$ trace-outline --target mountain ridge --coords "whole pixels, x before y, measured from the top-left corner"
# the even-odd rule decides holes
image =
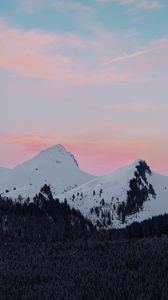
[[[152,171],[144,159],[137,159],[131,164],[121,167],[109,174],[98,176],[94,176],[82,171],[79,167],[74,155],[67,151],[62,145],[59,144],[42,151],[31,159],[20,164],[10,171],[6,170],[0,169],[0,193],[3,197],[7,197],[16,200],[19,198],[23,200],[29,197],[33,201],[34,196],[39,193],[42,187],[46,184],[50,186],[54,198],[59,198],[61,202],[67,201],[70,207],[77,209],[96,226],[100,228],[121,228],[135,221],[140,221],[164,213],[168,212],[168,204],[166,200],[168,197],[168,177]]]
[[[168,199],[168,177],[157,173],[150,170],[149,166],[142,160],[137,160],[129,165],[123,167],[110,174],[96,178],[80,186],[69,192],[60,195],[62,202],[65,197],[72,207],[73,206],[79,210],[98,227],[109,228],[113,227],[116,228],[121,228],[136,221],[140,222],[151,217],[168,212],[168,202],[165,200]]]
[[[0,176],[0,193],[6,194],[6,189],[8,192],[8,196],[12,197],[12,199],[15,195],[21,194],[25,197],[32,197],[39,192],[41,187],[45,184],[51,184],[53,194],[62,192],[66,189],[69,189],[80,184],[90,180],[93,176],[85,172],[80,169],[76,160],[74,156],[69,152],[61,145],[57,145],[41,151],[41,152],[29,160],[25,161],[14,168],[10,170],[8,176]]]

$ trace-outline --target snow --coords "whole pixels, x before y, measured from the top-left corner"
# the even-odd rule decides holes
[[[0,177],[0,193],[6,196],[13,198],[17,198],[20,193],[24,198],[28,197],[32,197],[40,191],[41,187],[45,184],[49,184],[51,188],[54,195],[70,189],[83,183],[88,181],[94,177],[80,170],[74,157],[71,153],[67,152],[65,148],[61,145],[57,145],[50,148],[42,151],[37,155],[31,159],[17,166],[16,167]],[[5,193],[7,189],[9,192]]]
[[[28,197],[32,200],[35,195],[40,192],[41,187],[45,184],[50,185],[54,196],[58,198],[62,201],[66,198],[70,206],[80,210],[83,215],[89,219],[95,224],[99,221],[103,222],[102,213],[109,213],[112,219],[112,225],[108,225],[108,227],[118,228],[123,227],[135,221],[139,222],[157,215],[168,213],[168,177],[152,172],[152,174],[146,173],[147,180],[153,187],[156,193],[156,198],[150,195],[148,200],[144,203],[142,211],[127,217],[123,225],[117,214],[117,208],[119,204],[127,200],[127,192],[129,189],[130,180],[134,178],[136,169],[141,159],[136,160],[131,164],[123,167],[107,175],[95,177],[82,171],[79,167],[73,155],[69,152],[61,145],[57,145],[48,149],[42,151],[31,159],[17,166],[13,169],[0,168],[0,194],[16,200],[20,194],[24,199]],[[99,216],[94,211],[95,207],[101,208]],[[105,205],[102,204],[102,199],[104,199]]]
[[[8,174],[12,171],[10,169],[2,167],[0,167],[0,182],[4,177],[8,176]]]
[[[101,207],[102,212],[109,212],[113,219],[112,224],[108,227],[120,228],[124,227],[130,224],[135,221],[140,222],[144,220],[161,214],[168,213],[168,177],[152,172],[152,174],[146,174],[147,180],[153,187],[156,193],[156,199],[150,194],[148,201],[144,202],[143,210],[135,214],[128,216],[124,224],[119,219],[117,214],[116,209],[114,211],[114,204],[117,209],[117,205],[127,200],[127,192],[129,189],[129,184],[131,179],[134,178],[134,173],[138,164],[140,160],[136,160],[133,164],[123,167],[112,173],[111,174],[99,177],[72,190],[72,191],[61,194],[58,198],[62,201],[66,198],[69,204],[73,207],[80,210],[82,214],[96,224],[97,220],[102,222],[101,213],[98,217],[95,214],[90,212],[92,208]],[[106,204],[102,207],[101,201],[103,198]],[[101,188],[103,191],[100,196],[100,192]],[[95,195],[93,197],[93,191],[95,191]],[[72,195],[75,195],[75,199],[73,199]],[[83,194],[83,198],[81,197],[81,193]]]
[[[148,179],[148,180],[152,185],[156,193],[156,199],[152,197],[150,197],[150,201],[145,202],[144,205],[143,210],[137,214],[136,219],[136,221],[140,222],[151,217],[168,213],[168,177],[166,176],[161,175],[154,172],[152,172],[152,176],[147,175]],[[131,220],[128,222],[131,223]]]

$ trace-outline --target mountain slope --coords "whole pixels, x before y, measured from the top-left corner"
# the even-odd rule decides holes
[[[152,172],[146,162],[142,160],[137,160],[132,164],[124,167],[110,174],[103,176],[95,177],[84,172],[79,168],[77,162],[72,154],[66,151],[62,145],[57,145],[41,152],[31,159],[17,166],[11,170],[0,167],[0,194],[4,197],[23,200],[29,197],[32,201],[34,196],[40,192],[42,186],[46,184],[50,186],[54,198],[59,198],[62,203],[66,199],[69,205],[79,210],[84,216],[92,221],[97,227],[104,228],[117,228],[124,227],[135,221],[141,221],[161,214],[168,213],[168,177]]]
[[[82,238],[91,237],[96,230],[90,221],[84,218],[80,212],[70,208],[66,201],[64,203],[60,203],[58,199],[54,200],[49,186],[45,185],[41,189],[40,193],[34,197],[34,202],[30,202],[27,198],[23,204],[18,199],[16,202],[9,199],[7,201],[0,196],[0,241],[11,241],[16,242],[20,241],[25,242],[41,242],[62,241],[69,240],[73,241]]]
[[[57,145],[41,152],[30,160],[27,161],[17,166],[9,172],[4,172],[0,178],[0,194],[13,198],[17,198],[20,193],[24,198],[28,197],[32,198],[35,194],[39,192],[41,188],[44,184],[50,184],[53,194],[54,195],[70,189],[81,184],[86,182],[93,178],[93,176],[81,171],[73,155],[65,150],[65,148],[61,145]]]
[[[141,221],[160,214],[168,213],[168,177],[152,172],[144,160],[136,160],[133,164],[123,167],[109,175],[98,177],[85,184],[78,187],[69,192],[64,193],[59,197],[62,201],[66,198],[69,204],[82,212],[84,216],[91,220],[95,224],[99,227],[108,228],[116,228],[123,227],[135,221]]]
[[[11,173],[11,169],[6,168],[2,167],[0,167],[0,181],[4,179],[3,178],[7,176]]]

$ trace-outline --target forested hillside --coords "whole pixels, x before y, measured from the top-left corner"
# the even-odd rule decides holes
[[[96,241],[89,241],[86,245],[81,241],[68,243],[14,243],[8,242],[0,244],[0,299],[4,300],[8,299],[12,300],[19,299],[27,300],[38,299],[73,300],[164,300],[168,299],[168,261],[167,257],[168,249],[168,237],[136,240],[125,240],[100,242]]]
[[[140,223],[134,223],[124,229],[96,230],[92,223],[83,217],[80,212],[70,208],[66,201],[60,203],[58,199],[54,199],[49,186],[45,185],[34,198],[32,203],[29,198],[23,202],[21,197],[15,202],[9,199],[0,198],[0,299],[5,300],[23,299],[27,300],[38,299],[75,300],[168,300],[168,262],[167,258],[168,250],[168,215],[158,216]]]
[[[34,197],[33,201],[32,203],[28,197],[23,203],[21,195],[15,203],[10,198],[3,199],[0,195],[0,239],[9,241],[34,242],[52,242],[68,240],[75,240],[81,238],[87,238],[91,236],[95,229],[91,222],[84,218],[79,211],[70,208],[66,201],[60,203],[58,199],[54,199],[49,186],[45,185],[39,194]]]

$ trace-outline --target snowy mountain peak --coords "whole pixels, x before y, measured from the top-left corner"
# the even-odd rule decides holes
[[[148,170],[149,172],[149,168],[150,168],[147,162],[143,159],[138,159],[137,162],[138,166],[139,164],[143,164],[146,169],[146,172]]]
[[[58,144],[56,145],[55,145],[51,147],[41,151],[39,154],[40,155],[46,155],[47,157],[47,154],[50,158],[55,156],[59,154],[63,156],[61,157],[65,156],[69,157],[76,166],[78,166],[78,163],[74,156],[71,152],[67,151],[65,147],[63,145],[59,144]]]
[[[0,171],[4,171],[9,169],[8,168],[2,167],[0,167]]]
[[[136,220],[143,220],[147,217],[150,217],[168,209],[168,205],[166,205],[166,200],[168,193],[168,177],[159,175],[156,173],[152,172],[146,161],[142,159],[138,159],[132,163],[119,169],[108,175],[98,177],[64,194],[60,195],[60,200],[66,198],[70,205],[79,210],[98,227],[109,228],[123,227],[131,223]],[[162,206],[159,205],[162,201]]]
[[[151,173],[151,170],[147,162],[143,159],[136,159],[133,163],[132,165],[136,168],[139,166],[141,166],[141,168],[143,168],[145,172],[150,173]]]
[[[51,152],[49,153],[53,152],[57,152],[66,153],[67,152],[64,146],[60,144],[57,144],[41,151],[39,154],[42,153]]]
[[[42,187],[49,185],[54,198],[58,198],[62,201],[67,200],[68,204],[76,209],[80,210],[82,214],[93,222],[98,228],[112,228],[123,227],[135,221],[141,221],[150,217],[158,215],[163,213],[168,212],[168,177],[160,175],[152,171],[146,161],[142,159],[137,159],[131,164],[125,166],[107,175],[95,177],[84,172],[79,168],[74,156],[61,145],[56,145],[42,151],[31,159],[19,165],[11,170],[0,168],[0,194],[6,197],[14,199],[25,199],[28,197],[33,201],[34,196],[40,192]]]
[[[57,156],[55,155],[59,156],[58,155],[64,159],[66,155],[68,158],[69,156],[69,158],[72,162],[73,163],[78,167],[78,163],[74,156],[71,152],[67,151],[65,147],[63,145],[59,144],[58,144],[56,145],[55,145],[51,147],[40,152],[39,155],[47,155],[45,156],[49,155],[50,157],[51,158]]]
[[[54,164],[58,169],[63,167],[70,168],[74,167],[78,167],[78,164],[74,156],[63,147],[63,146],[59,144],[54,146],[53,146],[44,150],[43,150],[31,159],[15,167],[16,170],[27,171],[27,169],[32,170],[46,169],[44,168],[49,169],[49,167],[53,168]]]
[[[51,186],[53,194],[59,193],[64,191],[69,190],[78,185],[86,182],[92,179],[93,176],[82,171],[78,166],[78,164],[74,156],[69,152],[60,144],[49,148],[42,151],[31,159],[18,165],[10,172],[9,176],[0,176],[0,193],[5,195],[7,190],[7,195],[12,198],[17,198],[20,193],[24,197],[31,197],[38,193],[43,185],[47,184]]]
[[[138,177],[141,178],[147,185],[147,175],[152,175],[152,172],[148,164],[147,164],[145,160],[139,160],[137,161],[136,159],[135,166],[135,170],[134,174],[137,179]]]
[[[41,151],[38,155],[40,156],[44,156],[49,158],[50,159],[59,158],[57,157],[64,159],[65,157],[65,156],[69,158],[73,163],[75,163],[76,166],[78,166],[78,164],[73,154],[67,151],[63,145],[59,144],[55,145],[51,147]]]

